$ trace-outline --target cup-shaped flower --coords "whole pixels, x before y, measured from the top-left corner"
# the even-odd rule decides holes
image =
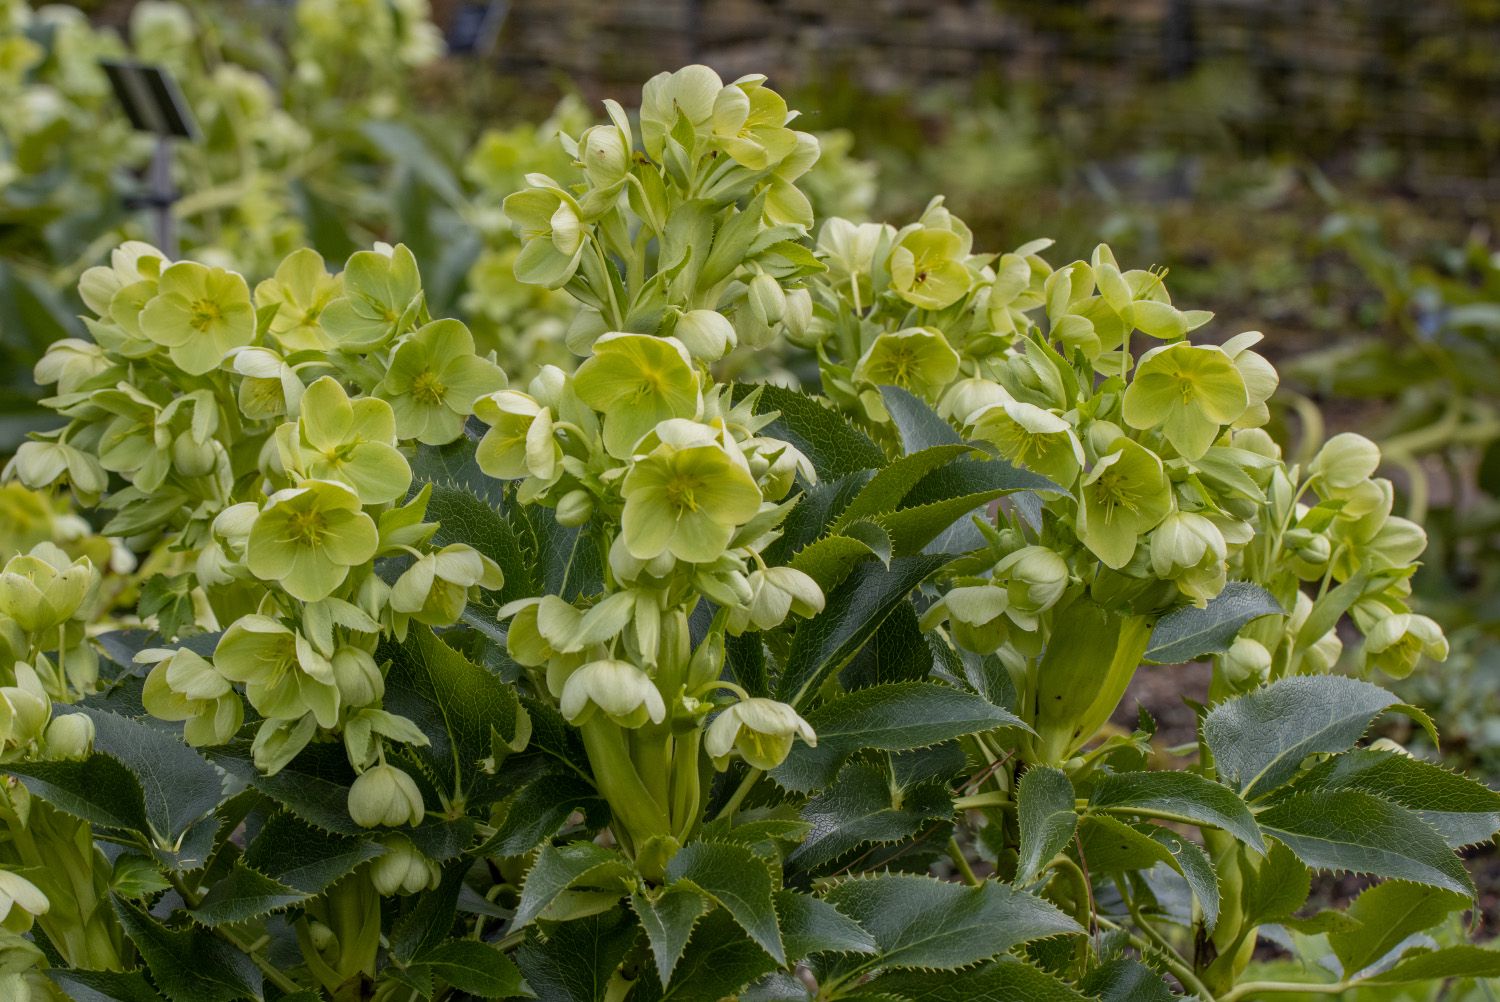
[[[51,716],[52,699],[34,668],[22,660],[14,664],[15,685],[0,686],[0,742],[15,747],[23,747],[42,738]]]
[[[258,310],[274,305],[276,310],[269,323],[269,331],[284,351],[325,350],[333,346],[333,340],[323,329],[321,319],[323,312],[340,293],[342,287],[338,278],[329,274],[322,256],[310,248],[301,248],[281,261],[272,278],[264,280],[256,286],[254,298]]]
[[[1382,616],[1366,633],[1364,647],[1366,664],[1394,678],[1404,678],[1409,676],[1423,656],[1439,661],[1445,661],[1449,652],[1449,644],[1440,626],[1432,619],[1424,615],[1409,613]]]
[[[716,361],[736,345],[736,334],[733,324],[722,314],[713,310],[699,309],[685,312],[678,318],[671,335],[682,343],[692,357],[707,362]]]
[[[1238,637],[1219,659],[1219,667],[1228,683],[1237,687],[1259,684],[1269,676],[1273,660],[1270,652],[1260,641],[1247,637]]]
[[[239,695],[233,691],[228,679],[203,658],[184,647],[176,651],[143,651],[136,659],[148,661],[160,657],[146,678],[142,696],[143,705],[152,716],[165,721],[184,722],[184,739],[193,746],[206,746],[223,744],[232,738],[243,722],[243,708]]]
[[[45,353],[35,366],[33,372],[35,382],[39,385],[56,384],[57,392],[64,395],[80,392],[93,380],[114,369],[114,363],[99,345],[76,338],[64,338],[49,345]]]
[[[163,271],[157,284],[156,294],[145,306],[140,315],[141,331],[154,342],[167,348],[173,363],[189,374],[203,374],[215,369],[232,349],[249,344],[254,339],[256,324],[248,287],[242,275],[192,262],[177,262]]]
[[[0,610],[28,632],[37,633],[53,629],[73,616],[80,608],[97,578],[92,562],[86,556],[73,560],[51,542],[39,543],[30,553],[12,557],[0,573]]]
[[[585,723],[598,711],[622,727],[637,728],[649,722],[660,723],[665,719],[666,709],[662,697],[648,673],[628,662],[614,659],[602,659],[583,664],[569,676],[561,692],[560,709],[565,718],[577,726]]]
[[[368,397],[351,400],[340,383],[328,375],[316,380],[305,392],[299,422],[300,440],[297,459],[299,468],[314,480],[342,482],[353,490],[362,504],[380,504],[405,496],[411,479],[409,464],[396,448],[396,420],[391,406],[383,400]]]
[[[689,563],[707,563],[722,556],[736,529],[756,514],[763,498],[747,468],[716,445],[694,445],[682,449],[664,442],[647,456],[634,462],[624,479],[622,489],[625,503],[620,521],[629,554],[640,560],[650,560],[665,552]]]
[[[968,293],[973,279],[963,260],[964,242],[959,234],[947,229],[919,227],[903,235],[891,252],[889,263],[892,288],[903,300],[925,309],[936,310],[952,305]]]
[[[13,871],[0,869],[0,921],[8,931],[15,933],[23,933],[29,930],[35,917],[46,914],[50,908],[50,903],[44,893],[28,879]]]
[[[706,134],[719,94],[724,88],[721,78],[710,68],[700,65],[691,65],[673,72],[662,72],[650,79],[643,88],[640,118],[643,144],[650,157],[659,161],[662,157],[666,139],[681,119],[685,119],[694,133]]]
[[[234,622],[221,637],[214,653],[214,667],[227,679],[245,684],[247,697],[254,708],[266,718],[297,719],[311,711],[322,726],[331,727],[337,722],[340,695],[332,665],[301,637],[273,618],[256,614],[242,617]]]
[[[1123,398],[1123,416],[1130,426],[1142,430],[1160,427],[1166,438],[1183,457],[1192,460],[1201,458],[1219,434],[1222,426],[1236,421],[1250,405],[1244,378],[1232,359],[1217,345],[1193,345],[1184,341],[1157,347],[1143,355]]]
[[[466,605],[470,589],[477,586],[493,590],[503,586],[504,579],[499,567],[492,560],[466,544],[455,543],[421,556],[399,577],[391,591],[391,609],[428,625],[445,626],[456,622]]]
[[[792,613],[804,617],[812,617],[823,610],[825,602],[822,590],[815,580],[805,573],[789,566],[777,566],[754,571],[748,576],[753,597],[749,603],[735,606],[730,609],[727,628],[730,633],[737,636],[751,628],[762,631],[776,629]]]
[[[1102,456],[1084,478],[1078,516],[1080,539],[1100,560],[1113,569],[1121,568],[1130,561],[1140,536],[1156,527],[1174,507],[1170,483],[1159,457],[1133,440],[1121,438],[1114,444],[1114,451]]]
[[[424,444],[437,445],[452,441],[462,433],[464,419],[473,412],[474,400],[503,386],[506,378],[497,365],[475,354],[473,337],[466,326],[456,320],[444,319],[427,324],[399,344],[391,360],[390,369],[374,395],[388,402],[395,413],[397,431],[401,439],[416,439]]]
[[[1381,462],[1380,448],[1369,439],[1356,433],[1346,432],[1335,435],[1324,443],[1309,465],[1309,473],[1320,480],[1325,487],[1337,491],[1353,490],[1372,477]]]
[[[563,452],[554,434],[552,411],[521,391],[503,390],[480,398],[473,403],[476,415],[491,426],[476,448],[476,461],[487,475],[501,479],[518,479],[529,476],[550,485],[559,475]]]
[[[609,333],[594,344],[594,354],[580,366],[574,378],[574,390],[585,404],[604,415],[603,438],[607,452],[618,459],[630,456],[634,446],[661,421],[673,418],[693,418],[700,406],[698,379],[687,351],[677,339],[625,333]]]
[[[1016,465],[1048,477],[1065,489],[1072,487],[1082,468],[1086,456],[1072,425],[1062,417],[1034,404],[1016,400],[1007,400],[984,409],[971,417],[973,436],[996,446],[1003,457]]]
[[[351,818],[362,827],[393,827],[420,824],[425,815],[424,801],[420,790],[411,776],[404,771],[388,764],[378,764],[362,773],[351,785],[348,795],[348,808]]]
[[[346,578],[350,568],[361,565],[373,558],[378,542],[378,532],[372,519],[363,512],[358,494],[344,484],[328,480],[304,480],[296,487],[273,493],[251,529],[246,551],[246,567],[259,579],[278,584],[294,597],[304,601],[318,601],[330,595]]]
[[[854,372],[856,378],[875,385],[895,385],[909,390],[919,396],[934,399],[957,376],[960,359],[941,332],[931,327],[913,327],[879,335],[860,358]]]
[[[1153,569],[1159,578],[1176,581],[1180,590],[1201,607],[1222,590],[1227,574],[1227,544],[1222,532],[1215,523],[1203,515],[1190,512],[1175,512],[1167,515],[1151,534],[1150,553]]]
[[[711,119],[713,135],[718,144],[736,163],[755,171],[764,170],[777,164],[797,148],[796,134],[786,126],[788,119],[787,105],[780,95],[763,86],[763,78],[752,77],[723,88],[715,98]]]
[[[108,317],[113,299],[121,290],[144,280],[154,282],[170,262],[163,253],[152,245],[139,241],[127,241],[111,252],[110,265],[90,267],[81,275],[79,283],[79,295],[88,307],[101,317]]]
[[[420,276],[415,257],[404,245],[384,250],[360,251],[351,256],[342,275],[343,294],[330,302],[321,314],[322,327],[339,347],[350,350],[370,349],[381,345],[399,333],[415,314],[421,294]]]
[[[800,737],[809,747],[816,747],[817,737],[813,729],[790,705],[769,699],[756,697],[743,700],[724,709],[709,726],[704,736],[704,749],[719,770],[727,768],[732,753],[737,752],[753,769],[770,770],[780,765],[790,752],[795,738]]]
[[[569,194],[557,187],[549,185],[518,191],[508,196],[503,203],[504,213],[519,227],[523,247],[514,264],[516,278],[523,283],[557,289],[567,284],[577,271],[588,240],[581,207]]]

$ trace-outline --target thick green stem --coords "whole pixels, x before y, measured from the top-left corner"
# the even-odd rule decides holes
[[[665,810],[653,797],[635,770],[624,735],[619,727],[597,712],[581,725],[580,730],[597,786],[608,803],[615,818],[627,831],[634,845],[640,846],[652,838],[669,836],[670,826]]]

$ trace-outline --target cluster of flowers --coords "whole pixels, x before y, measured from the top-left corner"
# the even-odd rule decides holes
[[[32,489],[67,483],[82,503],[99,503],[115,513],[105,531],[128,537],[137,550],[168,546],[190,575],[198,628],[223,631],[211,661],[187,648],[147,650],[146,709],[163,719],[184,722],[187,741],[204,746],[229,741],[244,723],[243,695],[262,719],[252,745],[256,763],[269,773],[279,770],[319,733],[340,735],[359,778],[350,792],[350,812],[362,825],[396,825],[421,818],[423,806],[410,777],[385,761],[385,742],[425,744],[426,738],[411,722],[381,709],[383,674],[373,655],[382,635],[403,636],[411,621],[447,626],[462,614],[470,588],[500,586],[500,569],[468,545],[431,546],[435,525],[424,521],[426,493],[407,499],[412,475],[402,447],[457,439],[476,398],[505,384],[500,368],[474,353],[472,338],[459,322],[427,318],[415,263],[405,247],[358,253],[334,276],[313,251],[296,252],[252,292],[241,275],[194,262],[171,262],[149,245],[133,243],[116,250],[110,265],[87,271],[81,285],[95,341],[65,340],[54,345],[38,366],[38,380],[57,385],[49,405],[70,419],[67,426],[22,445],[8,471]],[[375,573],[374,561],[390,556],[410,563],[391,584]]]
[[[1011,506],[997,531],[985,524],[991,551],[982,566],[965,566],[925,615],[928,628],[946,622],[956,644],[980,654],[997,653],[1020,679],[1028,679],[1027,660],[1047,645],[1050,609],[1077,592],[1128,615],[1159,614],[1180,601],[1204,607],[1233,578],[1268,587],[1292,614],[1259,620],[1217,664],[1217,697],[1290,673],[1328,670],[1342,650],[1332,623],[1317,637],[1301,636],[1314,602],[1301,582],[1344,583],[1359,575],[1351,616],[1366,636],[1363,658],[1394,676],[1409,673],[1419,654],[1446,657],[1446,644],[1432,620],[1410,612],[1408,579],[1427,541],[1420,526],[1392,514],[1392,485],[1374,477],[1379,449],[1360,435],[1342,434],[1325,443],[1305,469],[1287,465],[1265,426],[1278,375],[1253,348],[1262,336],[1250,331],[1214,345],[1189,338],[1212,315],[1173,307],[1161,271],[1123,270],[1104,244],[1089,259],[1054,268],[1041,257],[1049,242],[1038,241],[1001,255],[973,253],[971,233],[936,199],[917,221],[904,227],[830,219],[817,238],[827,271],[808,280],[816,307],[799,341],[816,353],[829,397],[878,432],[892,428],[878,386],[895,384],[922,398],[967,434],[1016,465],[1043,474],[1057,486],[1034,512]],[[1151,346],[1137,357],[1131,347],[1143,337]]]

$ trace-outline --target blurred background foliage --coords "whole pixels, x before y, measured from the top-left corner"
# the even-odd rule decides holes
[[[597,98],[629,99],[653,72],[704,61],[726,76],[764,71],[824,141],[824,158],[806,181],[819,214],[905,221],[941,192],[984,250],[1008,249],[1039,235],[1056,238],[1063,261],[1107,240],[1123,258],[1166,266],[1181,301],[1216,311],[1223,336],[1258,327],[1284,375],[1278,430],[1288,444],[1349,428],[1380,438],[1406,514],[1425,523],[1433,541],[1416,589],[1454,638],[1453,658],[1405,682],[1411,700],[1436,710],[1448,762],[1500,782],[1500,286],[1500,173],[1500,0],[667,0],[364,0],[96,2],[38,7],[0,0],[0,452],[40,421],[29,369],[46,342],[83,333],[73,290],[79,274],[121,239],[153,236],[140,198],[152,140],[130,132],[95,61],[128,54],[167,66],[178,77],[203,127],[204,140],[175,147],[176,216],[185,255],[230,265],[257,280],[287,251],[308,242],[332,262],[375,240],[406,242],[418,256],[434,315],[461,316],[508,367],[567,359],[561,339],[571,312],[562,297],[512,280],[518,243],[499,205],[529,172],[561,173],[568,161],[555,136],[584,129]],[[63,514],[11,494],[0,496],[0,520],[18,537]],[[1176,679],[1139,695],[1159,713],[1196,683]],[[1494,911],[1500,871],[1492,856],[1480,873]]]

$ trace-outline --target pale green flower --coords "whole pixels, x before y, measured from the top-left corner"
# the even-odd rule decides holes
[[[892,385],[904,388],[919,396],[933,399],[958,375],[959,356],[939,330],[928,327],[913,327],[879,335],[861,357],[854,370],[855,378],[876,385]]]
[[[1174,507],[1171,486],[1159,457],[1133,440],[1122,438],[1115,443],[1113,451],[1101,457],[1083,480],[1082,499],[1078,512],[1079,535],[1084,544],[1109,567],[1117,569],[1129,563],[1140,536],[1156,527]]]
[[[1180,591],[1201,608],[1222,590],[1227,576],[1227,543],[1219,527],[1205,516],[1188,511],[1168,514],[1151,534],[1150,551],[1153,570],[1158,577],[1176,582]]]
[[[77,613],[98,577],[92,563],[86,556],[71,560],[61,549],[49,542],[42,542],[29,553],[12,557],[0,572],[0,610],[28,633],[40,633],[54,629]]]
[[[1254,685],[1264,681],[1269,676],[1273,660],[1270,651],[1261,643],[1253,638],[1239,637],[1219,659],[1219,666],[1226,680],[1236,686]]]
[[[665,419],[694,417],[701,406],[698,379],[686,349],[676,339],[624,333],[610,333],[595,342],[593,356],[586,360],[575,374],[573,386],[578,398],[604,416],[603,435],[606,450],[615,458],[628,458],[637,442]]]
[[[408,615],[420,622],[435,626],[447,626],[457,621],[466,605],[470,589],[476,587],[496,590],[503,586],[504,578],[497,564],[468,545],[455,543],[418,557],[396,582],[391,591],[391,607],[395,612]]]
[[[578,160],[591,184],[597,188],[605,189],[623,183],[632,166],[633,139],[629,121],[622,107],[615,100],[605,99],[604,104],[611,120],[611,124],[593,126],[582,133],[577,144]]]
[[[139,662],[157,661],[145,680],[142,696],[143,707],[153,716],[164,721],[184,722],[184,739],[193,746],[208,746],[226,743],[237,733],[243,721],[243,707],[239,696],[233,690],[228,679],[203,658],[184,647],[175,651],[144,651],[135,659]]]
[[[426,814],[421,792],[410,775],[395,766],[380,764],[369,769],[356,778],[348,793],[348,809],[351,817],[359,826],[370,828],[382,826],[391,827],[420,824]]]
[[[554,184],[513,192],[503,203],[504,213],[519,227],[523,247],[515,262],[515,276],[522,283],[556,289],[566,285],[577,271],[587,242],[587,234],[582,210],[577,201]]]
[[[154,283],[171,262],[166,255],[152,245],[139,241],[126,241],[111,252],[110,265],[92,267],[83,272],[79,282],[79,293],[85,304],[99,317],[109,317],[114,299],[123,289],[144,281]]]
[[[464,419],[473,412],[474,400],[505,385],[505,377],[497,365],[475,354],[473,336],[461,322],[445,318],[425,325],[397,346],[385,378],[374,394],[389,403],[395,414],[399,437],[437,446],[449,442],[462,435]]]
[[[755,171],[764,170],[781,162],[797,148],[796,133],[785,127],[789,117],[786,102],[772,90],[763,86],[765,77],[751,76],[723,88],[715,98],[711,118],[712,134],[719,145],[736,163]]]
[[[92,753],[96,730],[93,720],[84,713],[78,712],[56,717],[47,725],[43,739],[45,756],[50,760],[60,760],[65,759],[78,760],[86,758]]]
[[[374,555],[379,538],[375,523],[363,512],[358,496],[344,484],[326,480],[303,480],[298,487],[275,492],[256,519],[247,543],[246,562],[252,574],[264,581],[276,582],[293,596],[304,601],[317,601],[327,596],[344,581],[350,568],[366,564]]]
[[[387,503],[405,495],[411,480],[410,466],[396,447],[396,420],[391,406],[381,399],[369,398],[350,399],[340,383],[327,375],[314,382],[303,395],[299,421],[298,466],[311,480],[338,481],[351,487],[362,504]]]
[[[1423,656],[1439,661],[1447,660],[1450,646],[1440,626],[1428,616],[1409,613],[1384,615],[1366,632],[1364,650],[1366,664],[1394,678],[1405,678],[1410,674]]]
[[[950,230],[921,227],[905,234],[891,251],[889,266],[892,288],[903,300],[925,309],[938,310],[953,304],[967,294],[972,283],[972,277],[963,260],[965,254],[964,241],[960,235]]]
[[[232,349],[250,344],[256,334],[255,314],[245,280],[239,274],[193,262],[178,262],[163,271],[156,287],[156,295],[147,302],[140,315],[141,330],[151,340],[167,348],[172,361],[189,374],[198,375],[214,370]]]
[[[585,663],[570,675],[563,687],[559,705],[563,716],[575,725],[582,725],[598,711],[624,728],[639,728],[647,722],[661,723],[666,717],[665,704],[654,682],[643,670],[625,661],[606,659]]]
[[[310,712],[323,727],[332,727],[337,723],[340,696],[332,666],[328,660],[317,653],[306,640],[276,620],[263,615],[254,614],[241,617],[228,628],[220,639],[214,653],[214,667],[227,679],[245,684],[247,697],[256,711],[268,718],[295,720]]]
[[[729,633],[737,636],[751,628],[762,631],[774,629],[779,626],[793,613],[804,618],[813,616],[824,609],[824,594],[815,580],[805,573],[788,566],[777,566],[754,571],[748,576],[753,598],[751,602],[731,607],[727,628]]]
[[[1219,347],[1180,342],[1155,348],[1143,355],[1123,398],[1123,414],[1127,423],[1138,430],[1161,427],[1164,435],[1183,457],[1192,461],[1201,457],[1218,437],[1222,426],[1236,421],[1250,404],[1243,376],[1230,357]]]
[[[986,408],[971,416],[973,437],[995,445],[1003,457],[1018,466],[1046,476],[1065,489],[1071,488],[1082,468],[1085,458],[1082,446],[1071,424],[1060,416],[1033,404],[1015,400],[1006,400]]]
[[[648,456],[637,461],[625,476],[622,487],[625,503],[621,518],[623,537],[632,556],[646,561],[666,552],[686,562],[701,563],[717,559],[726,549],[736,528],[758,513],[762,497],[747,469],[716,445],[700,445],[681,448],[663,442]]]
[[[1024,629],[1036,630],[1037,616],[1049,609],[1061,598],[1070,580],[1070,573],[1066,560],[1056,552],[1043,546],[1033,545],[1016,550],[998,562],[993,571],[994,580],[1006,589],[1008,601],[1006,611],[1009,618]]]
[[[287,256],[279,265],[273,277],[260,282],[255,289],[255,303],[259,310],[275,305],[276,311],[269,324],[269,331],[285,352],[326,350],[334,346],[333,339],[323,330],[321,315],[342,290],[340,278],[329,274],[322,256],[310,248],[302,248]]]
[[[408,895],[435,888],[441,879],[441,869],[414,847],[408,839],[393,835],[380,839],[384,851],[370,865],[370,878],[377,892],[383,896]]]
[[[50,903],[44,893],[26,878],[10,870],[0,870],[0,920],[6,929],[15,933],[23,933],[30,929],[33,918],[46,914],[50,909]]]
[[[750,767],[767,771],[782,764],[791,750],[795,738],[799,737],[810,747],[817,747],[817,737],[812,727],[789,705],[765,698],[749,698],[736,703],[723,710],[709,726],[704,735],[704,749],[719,770],[726,769],[731,755],[736,750]]]
[[[1008,590],[992,583],[953,586],[923,614],[920,624],[924,630],[930,630],[945,622],[949,623],[953,640],[963,649],[984,654],[993,652],[1003,645],[1010,633],[1006,615],[1010,602]]]
[[[1309,464],[1308,471],[1310,475],[1319,479],[1324,486],[1338,492],[1352,490],[1371,478],[1380,464],[1381,456],[1380,448],[1369,439],[1356,433],[1339,433],[1327,440]]]
[[[487,475],[501,479],[518,479],[530,476],[549,484],[559,475],[563,452],[555,436],[551,410],[521,391],[503,390],[480,398],[474,402],[475,415],[491,426],[476,448],[476,461]]]
[[[340,348],[353,351],[366,350],[380,346],[403,331],[413,320],[421,304],[421,281],[415,258],[406,246],[397,246],[384,253],[379,250],[357,252],[351,256],[342,275],[343,295],[330,301],[321,314],[322,326]]]
[[[692,65],[673,72],[659,73],[644,84],[639,114],[644,148],[654,160],[661,161],[667,136],[676,128],[680,119],[685,119],[691,132],[696,135],[706,135],[720,93],[724,88],[721,78],[713,70],[701,65]]]

